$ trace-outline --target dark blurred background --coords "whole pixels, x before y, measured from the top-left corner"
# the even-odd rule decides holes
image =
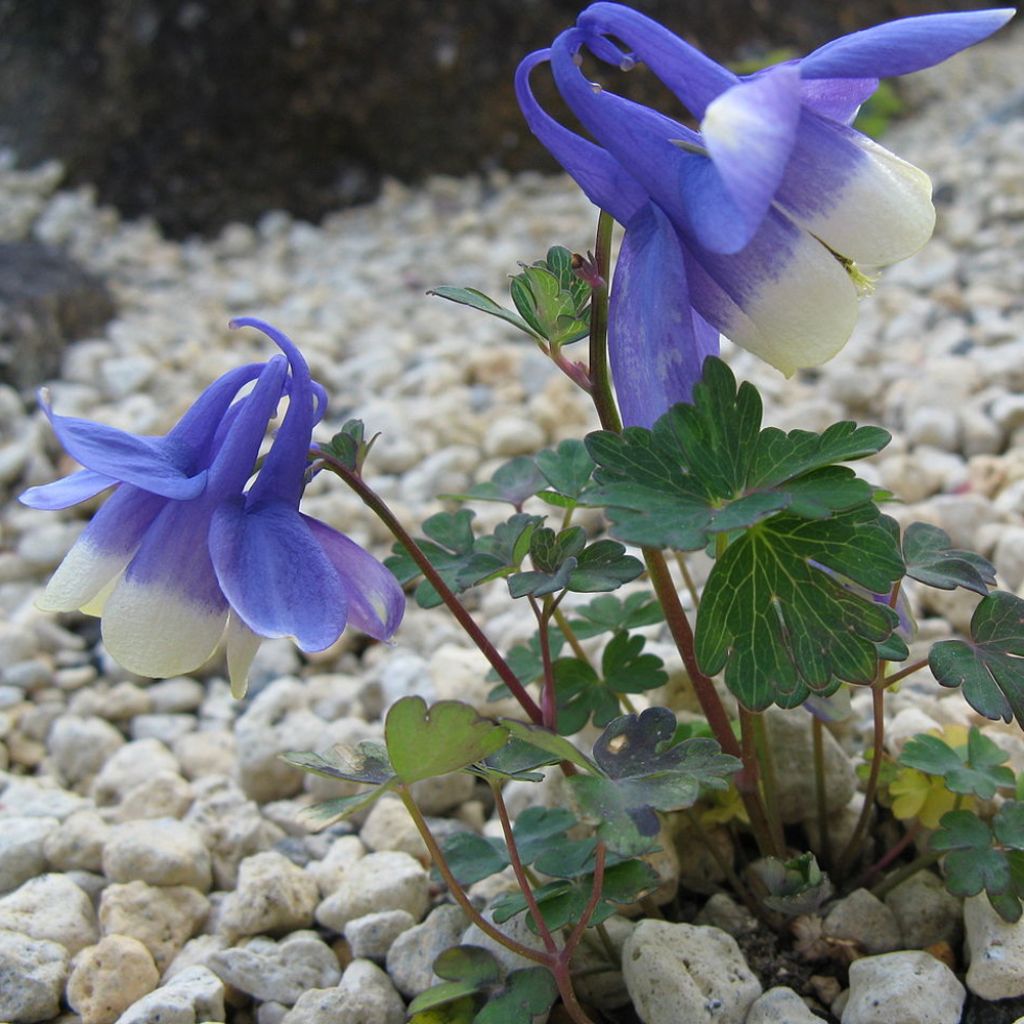
[[[371,199],[384,174],[412,182],[424,175],[553,166],[523,124],[511,90],[514,68],[524,53],[547,44],[585,5],[578,0],[0,0],[0,145],[12,146],[24,167],[53,156],[65,162],[69,184],[93,183],[102,199],[126,215],[151,214],[171,236],[213,232],[230,220],[251,220],[272,207],[312,220],[335,207]],[[664,22],[717,59],[751,59],[782,45],[803,53],[836,35],[898,16],[992,5],[961,0],[861,0],[855,3],[814,0],[641,0],[632,5]],[[648,75],[628,75],[631,95],[648,99],[661,91]]]

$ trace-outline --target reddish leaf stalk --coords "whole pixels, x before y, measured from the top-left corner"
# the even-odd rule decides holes
[[[407,551],[453,615],[494,669],[532,721],[539,724],[543,719],[542,711],[515,675],[507,663],[432,565],[422,550],[392,512],[385,502],[365,481],[359,473],[352,470],[325,452],[317,450],[313,456],[343,480],[384,524]]]

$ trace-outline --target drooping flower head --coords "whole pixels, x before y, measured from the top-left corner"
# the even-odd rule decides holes
[[[62,481],[28,490],[20,499],[33,508],[65,508],[112,486],[116,488],[55,572],[39,604],[53,611],[81,610],[101,616],[104,644],[117,661],[139,674],[163,678],[189,672],[206,662],[224,637],[233,691],[242,693],[255,650],[264,637],[292,636],[304,651],[322,650],[336,641],[348,622],[378,639],[389,639],[401,620],[405,600],[395,579],[376,559],[334,529],[299,512],[313,427],[326,410],[324,389],[311,380],[306,362],[288,338],[261,321],[246,318],[232,324],[260,328],[285,354],[229,372],[208,388],[171,432],[163,438],[137,437],[100,424],[48,414],[61,441],[85,469]],[[284,396],[290,401],[284,420],[252,484],[247,488],[269,423]],[[241,389],[254,381],[252,391],[239,397]]]
[[[740,78],[641,13],[615,3],[595,2],[549,48],[527,56],[516,74],[517,97],[532,131],[597,205],[611,213],[626,229],[613,287],[609,331],[613,375],[626,423],[648,425],[676,401],[688,400],[706,354],[716,352],[718,331],[787,373],[829,360],[846,342],[855,324],[859,288],[867,279],[861,268],[881,267],[913,254],[927,241],[935,224],[929,177],[849,126],[860,104],[876,89],[879,79],[931,66],[998,30],[1015,12],[998,10],[907,18],[838,39],[804,57]],[[591,83],[580,68],[584,51],[603,63],[627,69],[642,60],[700,123],[699,131]],[[548,61],[559,92],[594,141],[583,138],[558,123],[538,105],[529,82],[531,70]]]

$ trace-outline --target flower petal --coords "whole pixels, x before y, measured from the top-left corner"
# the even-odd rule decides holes
[[[750,245],[739,254],[729,256],[693,250],[683,242],[692,305],[707,321],[732,340],[790,376],[798,368],[819,365],[834,356],[848,340],[857,318],[857,290],[844,268],[826,247],[778,213],[771,212]]]
[[[827,43],[800,61],[801,75],[806,78],[882,78],[902,75],[938,64],[954,54],[985,39],[1013,17],[1015,10],[1008,8],[973,12],[936,14],[905,18],[850,34]]]
[[[67,508],[89,499],[118,483],[118,479],[88,470],[81,470],[49,484],[29,488],[17,497],[21,503],[31,508],[43,510],[55,510]]]
[[[801,108],[801,83],[798,69],[791,65],[781,65],[761,75],[738,84],[720,95],[709,104],[701,124],[701,135],[728,192],[747,224],[759,225],[771,204],[781,181],[795,143]]]
[[[146,532],[138,551],[103,607],[102,638],[110,654],[127,669],[149,677],[169,677],[194,671],[211,657],[224,631],[228,613],[228,604],[218,584],[206,545],[210,516],[201,502],[167,502]]]
[[[595,91],[576,64],[573,57],[581,41],[581,32],[572,29],[559,35],[551,49],[551,67],[559,92],[590,134],[622,165],[671,219],[694,233],[702,245],[719,252],[735,252],[745,246],[760,223],[749,219],[731,197],[713,161],[701,153],[689,151],[688,146],[701,144],[698,136],[682,124],[603,89]],[[681,140],[687,145],[683,149],[676,143]]]
[[[55,571],[37,604],[41,609],[51,611],[70,611],[88,608],[92,614],[96,597],[122,573],[138,548],[148,528],[167,501],[162,498],[128,485],[122,485],[98,511]]]
[[[152,493],[179,500],[187,500],[201,494],[206,482],[205,469],[192,473],[182,470],[164,439],[136,436],[107,425],[73,417],[66,417],[55,414],[42,394],[40,402],[62,446],[81,465],[103,476],[133,484]]]
[[[320,651],[334,643],[346,626],[347,592],[335,569],[297,510],[277,500],[247,505],[241,496],[220,505],[213,515],[209,536],[209,550],[220,587],[234,610],[252,631],[264,637],[292,636],[302,650]]]
[[[801,94],[804,107],[822,117],[842,123],[852,123],[860,107],[875,91],[879,84],[877,78],[857,79],[805,79],[801,78]]]
[[[348,624],[379,640],[386,641],[394,634],[401,622],[405,607],[405,597],[394,575],[374,557],[350,539],[319,520],[303,515],[303,519],[333,565],[348,594]]]
[[[613,378],[624,425],[649,427],[675,403],[691,400],[693,385],[699,380],[705,356],[718,352],[718,332],[701,321],[696,324],[690,304],[682,249],[677,236],[666,216],[650,203],[628,224],[616,267],[609,312],[609,352]]]
[[[681,101],[698,118],[702,118],[708,104],[720,94],[737,83],[737,77],[652,19],[628,7],[616,3],[600,2],[589,6],[577,19],[577,25],[586,32],[613,36],[623,42]]]
[[[274,499],[297,507],[303,491],[312,431],[320,402],[318,394],[314,391],[307,363],[297,348],[286,335],[263,321],[252,318],[238,318],[231,322],[232,328],[255,327],[273,340],[286,354],[292,375],[289,384],[289,404],[285,417],[248,497],[249,504]]]
[[[546,112],[537,101],[529,82],[530,72],[539,64],[548,61],[550,51],[545,50],[532,53],[520,63],[515,76],[515,88],[519,104],[531,131],[573,179],[595,205],[611,214],[619,223],[626,223],[647,200],[646,192],[605,150],[564,127]]]
[[[264,638],[250,630],[234,611],[230,611],[224,637],[228,670],[232,697],[237,700],[243,699],[247,690],[249,672],[256,654]]]
[[[806,110],[801,118],[795,150],[776,198],[789,216],[840,255],[865,266],[884,266],[913,255],[927,242],[934,228],[935,211],[931,201],[931,181],[923,171],[904,161],[852,128],[825,120]]]

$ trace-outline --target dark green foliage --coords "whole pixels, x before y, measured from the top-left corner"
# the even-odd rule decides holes
[[[990,719],[1016,720],[1024,729],[1024,601],[1012,594],[996,591],[983,598],[976,608],[971,621],[971,640],[945,640],[934,645],[929,655],[929,667],[940,684],[951,688],[960,687],[966,700],[980,714]]]
[[[660,828],[656,811],[680,810],[694,805],[703,787],[725,790],[729,777],[741,768],[738,759],[722,753],[717,741],[697,737],[675,744],[676,722],[674,714],[666,708],[649,708],[639,715],[624,715],[612,722],[594,745],[594,759],[602,774],[576,775],[568,779],[584,819],[597,825],[596,835],[607,843],[609,850],[628,857],[645,852]]]
[[[456,946],[443,951],[434,962],[433,969],[437,976],[445,980],[417,996],[409,1005],[410,1024],[438,1024],[439,1019],[449,1024],[531,1024],[536,1016],[546,1012],[557,998],[557,987],[551,974],[544,967],[533,967],[513,971],[502,981],[503,971],[493,955],[482,947]],[[443,1017],[427,1016],[427,1011],[448,1009],[452,1011]]]
[[[597,465],[595,484],[585,495],[587,502],[606,506],[617,537],[631,543],[688,550],[704,549],[713,535],[746,528],[784,510],[802,518],[821,518],[869,502],[874,492],[849,469],[834,464],[874,454],[887,444],[890,436],[880,428],[838,422],[820,435],[801,430],[786,433],[774,428],[761,429],[762,402],[754,387],[746,382],[738,388],[730,369],[718,359],[705,360],[703,381],[695,387],[693,405],[678,404],[656,422],[652,431],[631,427],[619,434],[603,431],[588,435],[587,448]]]
[[[1024,803],[1013,800],[1004,803],[989,824],[968,810],[954,810],[942,816],[940,829],[931,837],[930,846],[932,850],[946,854],[943,862],[947,889],[955,895],[972,896],[984,890],[992,906],[1003,919],[1013,922],[1021,919],[1024,896]]]
[[[918,522],[907,527],[903,539],[903,552],[907,575],[929,586],[947,590],[963,587],[985,596],[991,586],[995,586],[995,569],[989,562],[973,552],[952,548],[947,534],[936,526]]]
[[[870,504],[828,518],[814,521],[784,513],[749,530],[727,548],[709,576],[697,618],[695,651],[702,670],[711,676],[725,668],[725,680],[730,689],[746,707],[760,711],[773,703],[792,708],[812,694],[824,695],[836,689],[838,682],[869,683],[877,672],[877,644],[885,642],[899,623],[896,612],[842,582],[846,578],[873,592],[887,593],[903,571],[899,552],[878,511]]]
[[[821,871],[813,854],[807,852],[794,858],[784,861],[774,857],[766,857],[752,865],[752,872],[766,893],[761,899],[768,908],[790,916],[816,913],[832,892],[832,887],[827,877]]]
[[[1015,784],[1013,772],[1003,764],[1009,757],[998,745],[988,738],[976,727],[971,727],[966,747],[953,748],[938,737],[922,734],[913,737],[905,745],[899,758],[900,764],[928,774],[942,777],[951,792],[991,799],[999,788],[1013,788]]]

